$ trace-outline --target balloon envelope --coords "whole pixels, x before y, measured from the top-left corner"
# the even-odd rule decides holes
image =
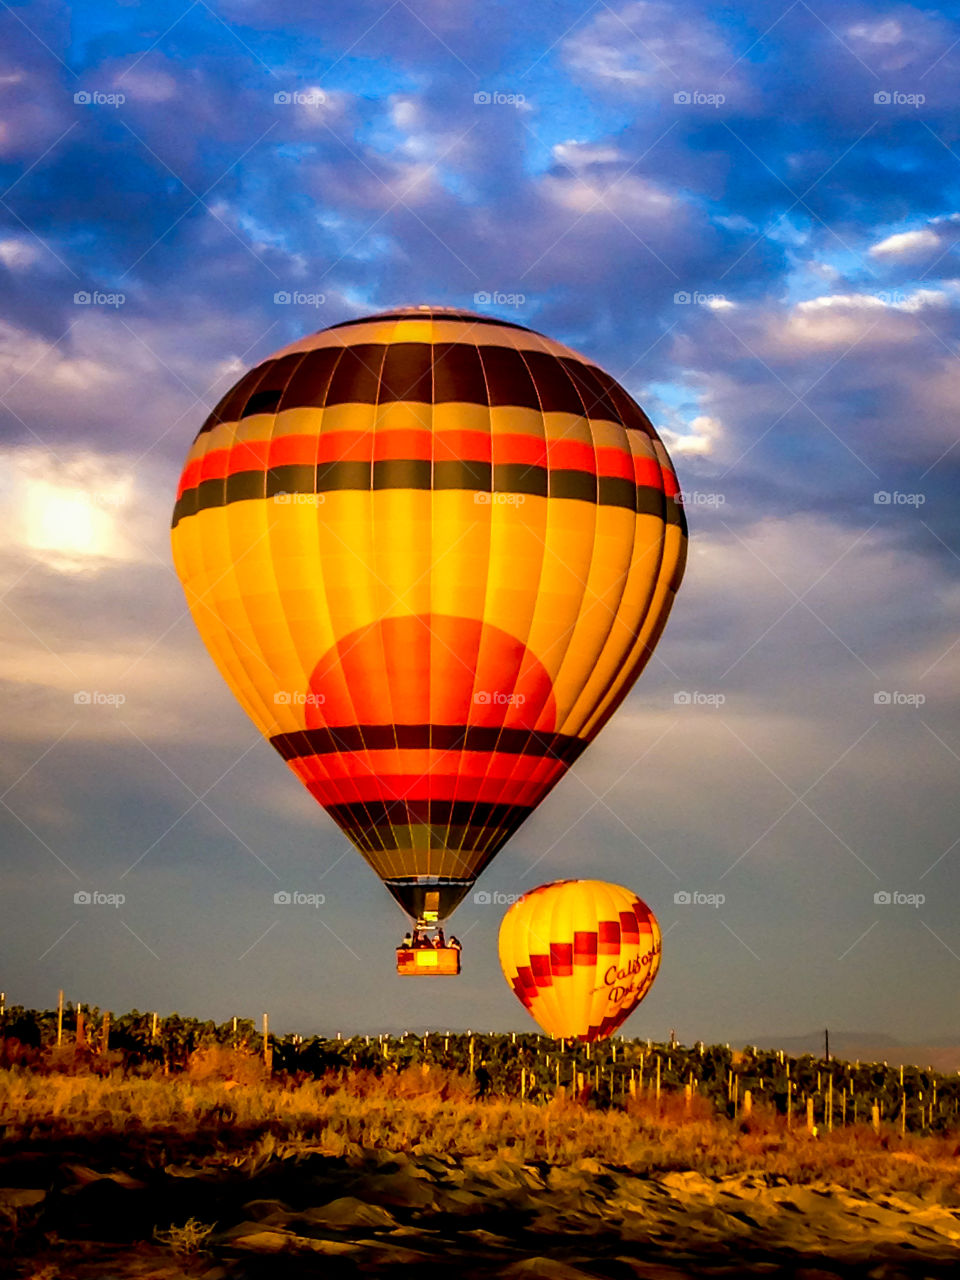
[[[250,717],[412,916],[431,905],[446,917],[506,841],[589,744],[629,690],[658,640],[682,575],[687,539],[673,466],[646,415],[617,382],[586,358],[517,324],[462,312],[412,308],[335,325],[281,350],[245,375],[217,406],[197,435],[184,466],[173,521],[173,555],[193,616],[211,656]]]
[[[509,908],[502,922],[499,937],[500,963],[509,986],[543,1029],[555,1037],[593,1041],[611,1036],[646,995],[658,971],[661,957],[661,932],[654,914],[636,894],[623,887],[596,880],[557,881],[532,890]]]

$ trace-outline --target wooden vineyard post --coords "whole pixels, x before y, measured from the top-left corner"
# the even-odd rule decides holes
[[[744,1091],[742,1111],[742,1115],[746,1118],[752,1114],[752,1092],[748,1089]]]
[[[660,1101],[661,1079],[661,1067],[660,1056],[657,1054],[656,1063],[656,1099],[658,1106]]]
[[[871,1107],[871,1123],[874,1133],[879,1134],[880,1130],[880,1109],[877,1103],[875,1101]]]
[[[906,1126],[906,1096],[904,1091],[901,1096],[901,1132],[905,1134]]]
[[[158,1037],[158,1021],[159,1021],[157,1012],[152,1013],[151,1042],[155,1043]]]
[[[272,1053],[269,1040],[269,1021],[268,1014],[264,1011],[262,1021],[263,1053],[264,1068],[269,1074],[272,1070]]]
[[[106,1054],[109,1050],[110,1020],[110,1014],[108,1011],[103,1014],[101,1042],[101,1053]]]
[[[638,1092],[642,1095],[643,1087],[644,1061],[644,1053],[641,1051],[639,1063],[638,1086]]]
[[[637,1083],[635,1075],[635,1070],[631,1067],[629,1086],[629,1092],[631,1097],[634,1098],[637,1096]]]
[[[685,1104],[685,1111],[688,1112],[691,1110],[692,1102],[692,1084],[689,1080],[684,1086]]]
[[[527,1086],[527,1078],[526,1067],[521,1067],[521,1100],[524,1100],[526,1096]]]
[[[808,1132],[813,1133],[815,1128],[814,1117],[814,1101],[812,1097],[808,1097],[806,1105],[807,1125]]]
[[[63,1013],[63,989],[60,989],[58,993],[57,1022],[57,1047],[61,1047],[62,1041]]]
[[[828,1131],[832,1132],[833,1128],[833,1077],[831,1072],[828,1081],[827,1121]]]
[[[76,1017],[75,1040],[76,1045],[83,1045],[85,1041],[83,1008],[82,1004],[78,1004]]]
[[[787,1124],[788,1130],[792,1125],[792,1084],[788,1077],[787,1082]]]
[[[475,1041],[473,1036],[471,1035],[469,1043],[469,1074],[474,1077],[475,1071]]]

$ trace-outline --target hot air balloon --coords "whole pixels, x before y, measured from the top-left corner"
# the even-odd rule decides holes
[[[193,618],[214,661],[244,709],[415,921],[434,930],[461,901],[477,877],[601,729],[630,689],[660,636],[681,578],[687,537],[677,482],[666,452],[646,415],[614,379],[585,357],[518,324],[460,311],[417,306],[334,325],[281,350],[248,372],[211,412],[188,452],[173,516],[173,556]]]
[[[508,984],[542,1029],[554,1037],[593,1041],[611,1036],[648,993],[659,968],[661,956],[661,932],[654,914],[636,894],[623,887],[596,880],[564,880],[541,886],[526,894],[509,908],[502,922],[499,937],[500,963]]]

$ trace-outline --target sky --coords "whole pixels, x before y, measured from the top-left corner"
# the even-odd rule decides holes
[[[960,894],[960,420],[960,15],[955,8],[886,3],[573,2],[269,3],[263,0],[40,3],[0,11],[0,649],[0,982],[10,1002],[49,1007],[57,998],[222,1019],[270,1013],[272,1028],[310,1032],[532,1027],[498,972],[495,938],[507,902],[551,878],[589,875],[631,885],[655,910],[665,934],[662,973],[625,1033],[738,1042],[829,1028],[884,1032],[911,1043],[959,1039]],[[210,408],[246,369],[305,333],[401,303],[457,306],[511,319],[575,347],[621,380],[663,434],[684,490],[692,542],[686,578],[656,656],[615,718],[488,870],[456,916],[465,972],[457,982],[404,982],[391,969],[403,917],[376,878],[239,710],[200,643],[171,564],[168,523],[183,455]],[[281,890],[324,897],[322,906],[274,904]]]

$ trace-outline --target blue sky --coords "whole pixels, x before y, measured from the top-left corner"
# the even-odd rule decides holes
[[[693,545],[686,582],[656,658],[613,723],[485,875],[480,888],[508,896],[557,875],[596,874],[632,885],[652,904],[667,932],[662,976],[628,1031],[726,1040],[829,1026],[886,1031],[910,1040],[957,1035],[954,994],[960,967],[958,804],[960,363],[960,27],[955,10],[893,4],[542,3],[289,3],[9,5],[0,16],[0,497],[8,536],[1,552],[0,973],[9,999],[49,1005],[61,984],[74,999],[224,1017],[270,1010],[275,1026],[312,1030],[525,1025],[495,965],[500,908],[467,902],[458,916],[468,971],[458,985],[398,984],[388,969],[399,918],[386,893],[232,703],[194,632],[169,560],[168,519],[181,458],[208,408],[246,368],[302,333],[398,303],[424,301],[497,311],[579,348],[621,378],[663,431],[687,494]],[[326,895],[322,910],[274,907],[278,887]],[[78,889],[125,894],[119,908],[74,906]],[[725,895],[719,908],[674,903],[682,890]],[[921,906],[874,903],[877,891],[925,896]],[[474,302],[481,293],[512,296],[501,306]]]

